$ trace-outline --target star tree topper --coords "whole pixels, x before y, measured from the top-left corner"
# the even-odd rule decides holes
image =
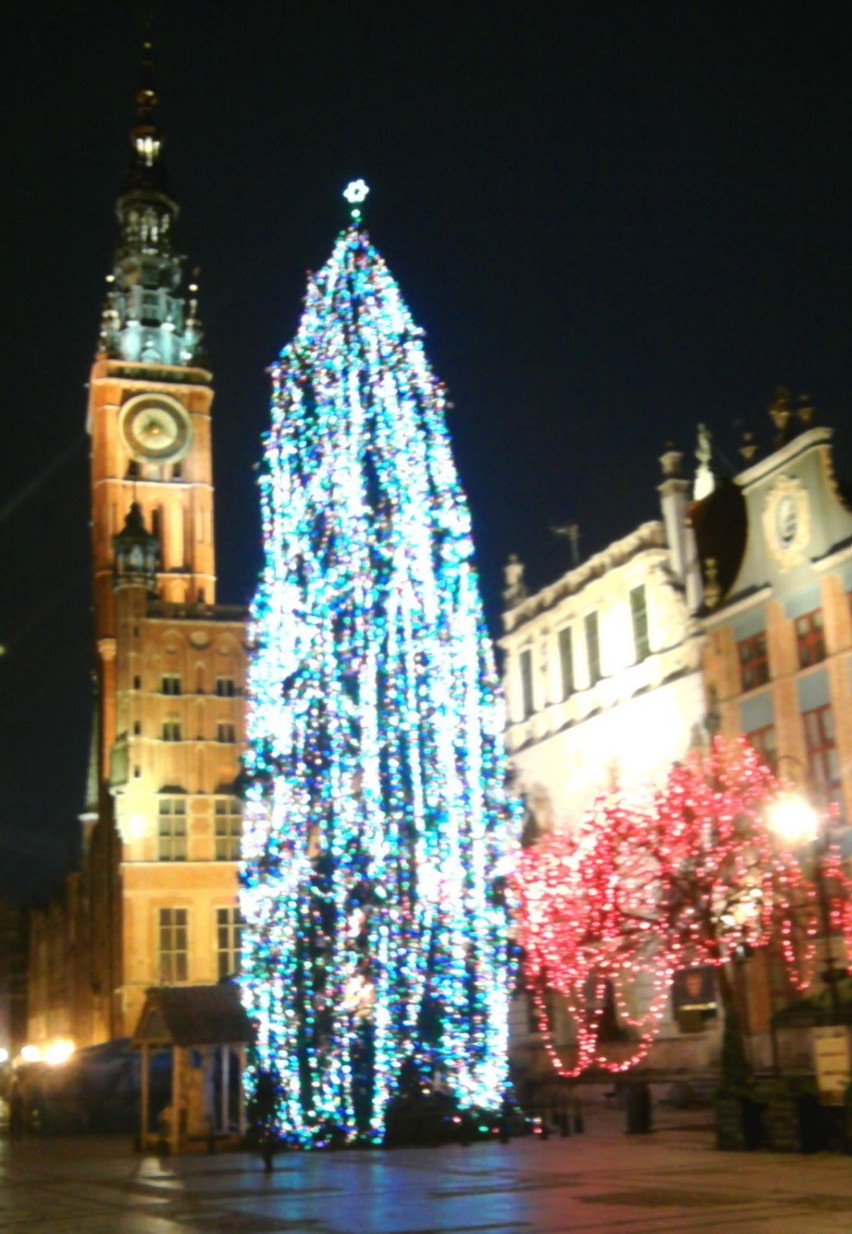
[[[343,195],[351,207],[351,216],[353,223],[358,223],[362,216],[362,212],[359,206],[366,198],[369,192],[369,187],[363,179],[359,179],[350,182],[344,190]]]

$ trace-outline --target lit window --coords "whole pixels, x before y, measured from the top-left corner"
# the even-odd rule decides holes
[[[767,683],[769,679],[769,670],[765,632],[761,632],[755,635],[737,642],[737,647],[740,669],[742,691],[748,691]]]
[[[182,728],[179,721],[165,721],[162,726],[162,741],[178,742],[182,740]]]
[[[524,719],[530,716],[534,710],[532,671],[532,652],[529,648],[521,652],[519,659],[521,682],[522,714]]]
[[[215,860],[228,861],[239,860],[242,831],[242,819],[240,803],[235,797],[217,798],[215,805]]]
[[[799,664],[800,668],[804,668],[822,661],[826,654],[825,646],[822,609],[816,609],[795,619],[795,627]]]
[[[166,695],[178,696],[182,693],[181,679],[179,675],[173,674],[167,674],[162,676],[161,692]]]
[[[801,714],[804,726],[807,763],[810,781],[822,801],[826,803],[838,799],[840,788],[840,775],[832,711],[830,705],[824,705]]]
[[[239,971],[241,951],[241,937],[243,921],[237,906],[216,909],[217,949],[217,974],[219,980],[235,975]]]
[[[575,688],[573,658],[573,644],[571,627],[565,627],[558,632],[558,645],[562,692],[562,698],[567,700],[574,692]]]
[[[777,766],[777,754],[775,730],[774,724],[770,724],[746,733],[747,739],[769,769],[775,773]]]
[[[186,982],[188,978],[188,914],[186,908],[160,908],[159,913],[159,962],[160,982],[168,984]]]
[[[644,660],[650,652],[646,590],[645,585],[640,585],[630,590],[630,604],[635,656],[637,662]]]
[[[236,739],[234,723],[219,721],[216,729],[217,735],[216,739],[218,742],[233,743]]]
[[[597,612],[592,612],[585,617],[584,624],[586,642],[589,677],[589,685],[593,687],[601,678],[600,648],[599,639],[599,621]]]
[[[182,797],[164,797],[159,799],[159,809],[158,814],[159,860],[164,861],[186,860],[186,800]]]

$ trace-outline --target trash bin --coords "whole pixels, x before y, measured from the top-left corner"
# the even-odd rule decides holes
[[[643,1081],[635,1081],[625,1086],[624,1093],[626,1120],[626,1133],[631,1134],[642,1134],[649,1133],[652,1128],[652,1110],[651,1095],[649,1085]]]

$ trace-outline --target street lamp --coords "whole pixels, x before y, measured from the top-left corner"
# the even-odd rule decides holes
[[[832,941],[832,925],[825,868],[825,861],[829,848],[828,817],[815,809],[805,797],[796,792],[786,792],[781,795],[768,811],[771,828],[786,847],[794,848],[808,844],[813,846],[813,870],[819,917],[819,924],[825,947],[825,970],[821,975],[829,992],[831,1024],[840,1023],[840,1002],[838,984],[843,974],[835,959]]]

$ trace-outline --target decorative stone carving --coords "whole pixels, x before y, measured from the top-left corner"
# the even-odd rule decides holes
[[[806,488],[798,477],[782,475],[774,483],[766,499],[762,516],[765,542],[770,555],[778,564],[782,572],[803,563],[811,534],[810,504]]]

